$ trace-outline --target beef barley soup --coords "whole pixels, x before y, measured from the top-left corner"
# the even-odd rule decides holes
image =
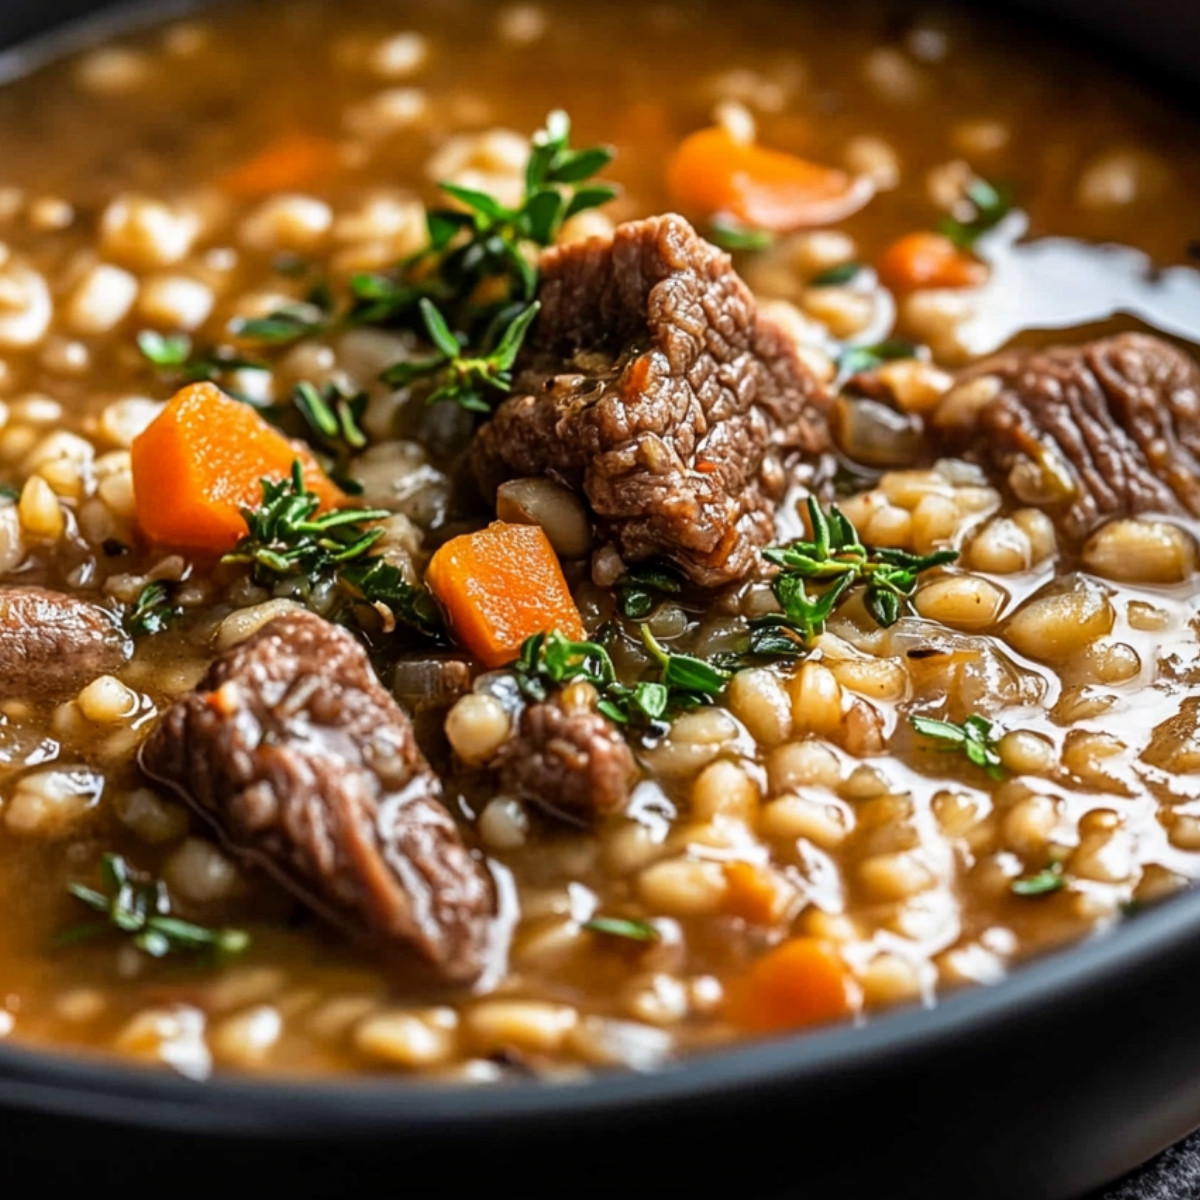
[[[1195,120],[1041,30],[888,3],[497,5],[285,1],[221,6],[44,67],[0,88],[0,692],[0,1036],[167,1065],[176,1071],[393,1072],[481,1082],[656,1066],[711,1045],[882,1014],[1003,977],[1027,957],[1102,931],[1200,875],[1200,638],[1196,538],[1200,501],[1200,140]]]

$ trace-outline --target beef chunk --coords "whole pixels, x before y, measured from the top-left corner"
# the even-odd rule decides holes
[[[375,679],[364,651],[349,633],[307,612],[282,615],[216,661],[196,689],[180,698],[144,744],[141,763],[149,775],[176,788],[195,809],[218,828],[232,849],[268,867],[323,915],[387,945],[412,948],[448,979],[466,981],[480,974],[497,901],[489,877],[466,848],[442,800],[441,785],[415,743],[408,718]]]
[[[1080,346],[1007,353],[977,365],[960,377],[973,386],[953,390],[934,415],[934,432],[944,450],[976,456],[1023,502],[1048,507],[1069,537],[1083,537],[1100,519],[1152,511],[1200,515],[1200,365],[1162,339],[1140,334],[1122,334]]]
[[[516,737],[502,749],[498,764],[503,789],[539,803],[557,812],[587,820],[623,809],[638,772],[626,740],[612,722],[592,709],[579,688],[569,687],[545,701],[530,704],[523,711]]]
[[[828,445],[823,413],[828,397],[781,330],[757,314],[754,299],[724,253],[700,239],[682,218],[671,215],[620,225],[611,239],[598,238],[545,251],[541,261],[540,311],[514,391],[474,441],[473,466],[488,497],[506,477],[548,475],[582,492],[626,561],[666,556],[701,586],[718,586],[745,576],[774,532],[773,510],[786,485],[782,456],[793,449],[814,454]]]
[[[109,611],[83,600],[36,586],[0,587],[0,698],[51,698],[72,692],[99,675],[116,670],[128,657],[130,643]]]

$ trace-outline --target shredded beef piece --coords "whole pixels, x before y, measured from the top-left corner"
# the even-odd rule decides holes
[[[86,601],[37,586],[0,587],[0,698],[50,698],[71,692],[98,676],[116,670],[128,657],[130,644],[111,613]]]
[[[142,748],[142,764],[148,775],[172,786],[221,832],[231,849],[264,865],[326,917],[389,946],[411,947],[448,979],[466,981],[477,977],[483,966],[496,899],[489,877],[467,849],[442,799],[442,788],[415,742],[408,718],[376,680],[364,651],[348,632],[305,611],[278,617],[213,663],[202,682],[171,708]]]
[[[943,449],[977,457],[1023,502],[1047,506],[1070,538],[1084,537],[1100,519],[1153,511],[1200,515],[1200,365],[1167,341],[1141,334],[1122,334],[1083,345],[1003,354],[975,366],[960,377],[960,382],[975,381],[971,388],[951,391],[934,415],[933,430]]]
[[[786,486],[783,458],[791,449],[815,455],[829,444],[823,414],[829,398],[779,327],[758,315],[752,294],[731,267],[729,256],[701,239],[681,217],[670,215],[620,225],[612,236],[547,250],[541,258],[540,314],[529,341],[514,392],[474,440],[473,465],[486,496],[510,477],[547,475],[583,492],[605,531],[628,562],[660,555],[673,561],[697,584],[716,587],[745,576],[774,532],[774,508]]]
[[[502,788],[570,816],[588,819],[622,810],[638,773],[633,756],[619,729],[568,687],[545,701],[527,705],[522,714],[517,734],[502,750],[497,761]]]

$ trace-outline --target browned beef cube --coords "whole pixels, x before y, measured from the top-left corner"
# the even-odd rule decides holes
[[[787,337],[771,322],[757,315],[755,301],[724,253],[698,237],[684,219],[671,215],[620,225],[613,235],[549,250],[542,257],[541,309],[515,390],[476,438],[473,466],[488,496],[506,477],[547,475],[581,491],[607,534],[627,561],[665,556],[701,586],[718,586],[744,577],[774,532],[774,508],[785,489],[784,456],[795,449],[813,455],[826,448],[826,395]]]

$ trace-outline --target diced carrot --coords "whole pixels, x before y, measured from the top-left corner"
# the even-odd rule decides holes
[[[434,553],[425,580],[445,612],[453,634],[462,645],[489,668],[500,667],[516,658],[522,643],[532,635],[556,629],[571,640],[584,639],[582,619],[570,593],[558,559],[540,526],[496,522],[484,529],[452,539]]]
[[[738,916],[751,923],[761,925],[772,925],[779,918],[783,897],[781,891],[776,885],[770,872],[763,867],[745,861],[735,861],[725,864],[726,891],[724,907],[731,915]]]
[[[871,181],[785,153],[739,140],[719,126],[698,131],[683,140],[668,161],[666,183],[673,202],[686,210],[709,216],[725,215],[754,228],[777,232],[832,223],[845,218],[865,205],[873,193]]]
[[[235,195],[252,196],[288,191],[308,186],[332,174],[337,165],[337,146],[328,139],[300,131],[290,131],[225,173],[220,180],[220,186],[226,191]]]
[[[877,270],[881,282],[894,292],[904,293],[924,288],[967,288],[977,286],[986,281],[988,274],[986,265],[962,250],[947,237],[938,233],[923,231],[903,236],[887,247],[878,261]]]
[[[131,448],[132,470],[138,524],[149,539],[181,548],[216,553],[228,551],[248,530],[239,509],[258,506],[262,499],[261,479],[286,479],[296,459],[300,459],[307,488],[319,496],[323,508],[338,507],[346,496],[330,481],[306,447],[285,438],[248,405],[228,397],[211,383],[199,383],[180,390],[147,428],[134,441]]]
[[[743,977],[732,985],[728,993],[727,1013],[734,1024],[750,1032],[770,1032],[803,1027],[844,1018],[852,1014],[861,1004],[860,989],[831,943],[813,937],[797,937],[782,943],[757,960]]]

